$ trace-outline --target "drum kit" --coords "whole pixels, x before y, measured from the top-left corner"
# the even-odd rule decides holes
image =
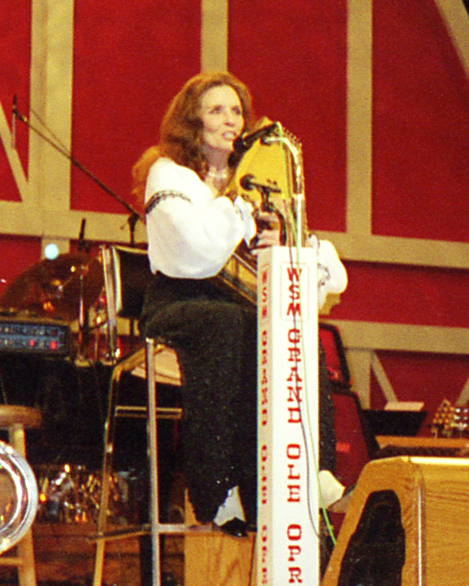
[[[104,280],[102,264],[99,256],[95,257],[83,252],[62,254],[51,260],[46,258],[26,270],[7,286],[0,298],[0,316],[7,316],[10,321],[14,323],[16,317],[20,323],[26,319],[30,321],[35,319],[68,324],[70,328],[74,327],[76,335],[72,338],[77,341],[70,350],[70,355],[78,362],[97,360],[101,357],[97,340],[100,336],[106,321],[103,293]],[[95,333],[95,347],[90,349],[91,332]],[[2,333],[0,330],[0,349],[10,342],[2,340]],[[106,351],[102,349],[103,358]],[[92,321],[89,317],[92,312]]]
[[[78,322],[75,350],[71,350],[73,359],[84,357],[88,360],[93,351],[86,347],[89,342],[88,332],[94,328],[101,330],[106,321],[103,297],[104,278],[101,259],[82,252],[58,255],[53,261],[46,258],[29,268],[8,285],[0,298],[0,314],[9,319],[9,324],[24,323],[25,315],[29,322],[36,320],[41,324],[45,321],[66,323],[70,328]],[[80,470],[80,483],[76,477],[76,470],[69,471],[64,475],[48,479],[47,490],[44,490],[44,480],[39,479],[41,495],[38,491],[38,479],[28,463],[8,444],[0,442],[0,553],[14,546],[24,535],[38,514],[44,514],[40,502],[44,497],[51,502],[61,496],[61,515],[67,510],[68,522],[72,517],[75,521],[78,516],[92,517],[91,509],[95,504],[96,498],[88,499],[87,509],[83,511],[83,482],[81,476],[86,473]],[[94,324],[90,327],[90,311],[94,311]],[[0,328],[0,343],[6,342],[2,338],[4,328]],[[95,497],[94,492],[87,489],[87,497]],[[74,475],[73,491],[69,480]],[[9,327],[10,334],[14,329]]]

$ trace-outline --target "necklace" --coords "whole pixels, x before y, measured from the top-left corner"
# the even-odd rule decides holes
[[[210,187],[216,196],[222,195],[228,183],[229,177],[229,169],[230,168],[226,167],[219,171],[208,171],[206,176],[205,181]]]
[[[228,172],[228,167],[226,167],[221,170],[217,171],[213,171],[209,170],[207,173],[206,177],[211,179],[215,181],[220,181],[227,180],[228,178],[229,170]]]

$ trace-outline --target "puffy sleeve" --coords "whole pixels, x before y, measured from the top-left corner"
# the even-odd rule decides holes
[[[320,309],[324,304],[328,293],[340,294],[346,289],[348,281],[346,269],[342,263],[333,244],[326,240],[319,240],[314,235],[308,240],[316,240],[318,253],[317,257],[318,281],[318,305]]]
[[[215,197],[194,171],[176,164],[169,159],[161,158],[152,166],[147,181],[145,199],[146,222],[150,263],[153,271],[160,271],[171,277],[200,279],[209,277],[218,273],[225,264],[243,238],[249,240],[255,232],[255,224],[251,214],[253,209],[244,200],[232,202],[228,197]]]

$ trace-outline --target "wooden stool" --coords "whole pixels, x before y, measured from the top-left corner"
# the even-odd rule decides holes
[[[22,458],[26,458],[25,429],[40,427],[42,420],[41,414],[39,410],[23,406],[11,405],[0,405],[0,428],[8,430],[9,444]],[[18,542],[16,547],[17,551],[17,556],[8,556],[0,555],[0,565],[11,566],[16,566],[18,571],[19,586],[36,586],[36,577],[32,530],[30,526],[24,535]]]

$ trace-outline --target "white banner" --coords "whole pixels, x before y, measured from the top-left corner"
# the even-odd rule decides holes
[[[258,386],[259,392],[258,419],[258,495],[257,586],[284,586],[291,584],[318,585],[320,579],[319,556],[319,504],[317,482],[318,456],[318,366],[317,251],[313,248],[290,249],[286,247],[273,247],[263,252],[258,259],[258,316],[259,356]]]

